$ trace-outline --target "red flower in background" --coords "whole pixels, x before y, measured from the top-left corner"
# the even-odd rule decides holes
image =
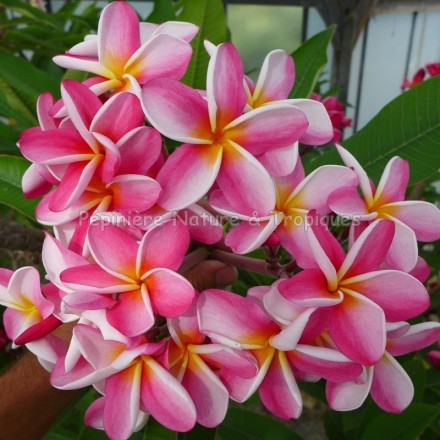
[[[333,136],[332,141],[339,142],[342,138],[342,132],[344,128],[351,126],[352,120],[346,117],[345,110],[345,105],[341,102],[334,96],[330,96],[323,98],[320,94],[316,93],[312,93],[310,98],[317,101],[322,102],[328,113],[333,127]]]
[[[430,63],[425,65],[425,67],[419,69],[415,74],[412,79],[405,77],[401,87],[403,91],[414,87],[425,79],[426,73],[427,73],[432,77],[440,74],[440,61],[435,63]]]

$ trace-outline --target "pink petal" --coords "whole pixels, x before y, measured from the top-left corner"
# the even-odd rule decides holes
[[[418,240],[427,242],[434,241],[440,238],[440,210],[434,205],[430,203],[422,201],[404,201],[402,202],[392,203],[383,208],[384,213],[396,218],[409,227],[414,231]]]
[[[164,34],[168,34],[183,40],[189,43],[194,37],[198,33],[199,27],[191,23],[174,21],[167,21],[158,26],[154,31],[154,35]]]
[[[194,404],[197,412],[197,422],[203,426],[210,428],[216,427],[222,422],[227,412],[229,400],[229,394],[225,387],[213,371],[203,362],[199,356],[194,354],[190,355],[188,365],[182,381],[182,386],[186,389]]]
[[[235,142],[253,154],[261,154],[273,149],[289,147],[297,141],[305,131],[308,125],[307,119],[302,111],[286,104],[272,104],[274,105],[260,107],[248,112],[236,119],[226,126],[222,136]]]
[[[290,366],[284,352],[277,351],[262,383],[259,389],[259,393],[261,401],[266,408],[272,413],[278,417],[285,420],[292,418],[297,419],[301,415],[302,409],[302,399],[301,394]]]
[[[93,159],[94,154],[90,147],[83,140],[76,130],[70,129],[58,129],[54,130],[41,131],[31,130],[26,130],[22,135],[20,139],[20,150],[27,159],[38,164],[63,164]]]
[[[42,130],[57,129],[57,125],[52,117],[49,116],[49,112],[52,108],[55,103],[55,100],[52,95],[48,92],[44,92],[38,97],[37,104],[37,113],[39,124]]]
[[[429,276],[431,272],[431,268],[427,263],[422,257],[418,257],[416,265],[409,273],[423,283],[425,283]]]
[[[365,171],[351,153],[350,153],[340,145],[336,144],[336,147],[343,161],[347,167],[352,168],[357,175],[359,179],[359,184],[363,194],[368,206],[371,206],[373,203],[373,194],[368,176]]]
[[[114,178],[108,187],[113,193],[112,202],[113,208],[119,212],[136,211],[141,212],[146,210],[153,206],[157,201],[162,190],[159,184],[153,179],[146,176],[132,175],[119,175]]]
[[[289,279],[281,282],[279,285],[279,290],[282,296],[297,305],[304,307],[320,307],[333,306],[342,302],[343,296],[338,292],[329,292],[327,285],[327,279],[320,269],[307,269],[300,272]]]
[[[358,221],[374,219],[377,215],[374,211],[371,215],[364,201],[360,196],[357,189],[354,187],[343,187],[338,189],[337,189],[331,193],[328,198],[328,204],[331,210],[337,214],[343,216],[348,216]]]
[[[102,106],[100,99],[84,85],[75,81],[67,79],[62,82],[61,89],[61,94],[69,116],[73,124],[87,144],[97,152],[98,147],[95,140],[90,132],[90,128],[92,121],[96,114]]]
[[[123,92],[115,95],[106,102],[96,114],[90,127],[90,131],[100,133],[104,135],[115,143],[132,130],[142,126],[144,121],[144,115],[141,106],[137,97],[131,93]]]
[[[51,315],[46,318],[34,324],[28,328],[21,332],[19,336],[15,338],[14,343],[18,345],[28,344],[41,339],[48,336],[48,335],[62,324],[60,320],[53,315]]]
[[[70,69],[83,71],[93,73],[96,75],[105,77],[110,78],[113,76],[111,71],[109,71],[106,67],[96,60],[91,59],[87,57],[78,56],[74,55],[69,55],[58,55],[53,58],[54,63],[66,69]]]
[[[270,175],[275,176],[285,176],[291,173],[295,166],[295,151],[298,145],[299,144],[295,143],[290,146],[273,150],[268,151],[255,157],[259,160],[269,173]]]
[[[328,214],[330,210],[328,203],[329,195],[334,191],[342,187],[354,187],[358,181],[356,174],[351,170],[345,167],[328,165],[318,168],[302,181],[291,195],[286,203],[288,206],[311,210],[315,209],[322,215]]]
[[[106,314],[108,321],[112,326],[125,335],[132,337],[140,335],[149,330],[154,324],[154,316],[147,291],[144,284],[141,289],[125,292],[119,295],[117,304],[110,309],[108,309]]]
[[[173,219],[166,222],[149,230],[144,236],[139,247],[139,251],[136,264],[138,277],[142,278],[149,270],[156,268],[165,268],[175,270],[179,268],[188,249],[190,242],[190,238],[187,228],[179,221]]]
[[[145,358],[142,371],[141,407],[145,412],[149,413],[160,423],[172,430],[184,432],[188,431],[194,427],[196,420],[196,409],[189,395],[178,381],[167,371],[151,358]]]
[[[121,138],[117,144],[118,149],[121,156],[121,161],[118,170],[118,175],[131,174],[146,175],[147,173],[159,157],[162,147],[162,139],[158,131],[150,127],[140,127],[131,131]]]
[[[328,381],[326,385],[326,397],[330,407],[331,408],[338,411],[350,411],[359,408],[365,400],[369,394],[373,377],[373,371],[374,367],[366,367],[366,373],[356,381],[350,381],[342,383],[335,383]]]
[[[178,80],[182,78],[186,71],[192,54],[191,46],[183,40],[167,34],[158,34],[140,47],[133,55],[127,63],[124,71],[136,78],[141,85],[155,78],[170,78]]]
[[[405,194],[409,179],[409,162],[396,156],[389,161],[383,173],[376,190],[374,197],[375,206],[380,206],[389,203],[403,201],[405,198]]]
[[[104,295],[100,294],[87,292],[76,291],[63,297],[63,302],[72,308],[90,310],[96,310],[109,308],[116,304],[116,300],[113,299],[109,296]]]
[[[191,283],[180,275],[168,269],[154,269],[148,272],[145,281],[154,312],[163,316],[171,318],[179,316],[187,310],[193,301],[195,293]]]
[[[306,131],[299,140],[302,143],[308,145],[321,145],[331,141],[333,137],[333,126],[327,111],[322,103],[311,99],[290,99],[286,101],[302,110],[306,116],[309,124]]]
[[[112,71],[120,75],[124,71],[124,67],[129,58],[140,47],[140,34],[139,21],[136,12],[128,3],[122,2],[117,2],[109,5],[104,9],[101,15],[98,27],[98,50],[100,62]]]
[[[265,347],[270,336],[279,332],[279,327],[273,322],[269,318],[258,305],[244,298],[232,293],[215,289],[210,289],[203,292],[198,299],[198,313],[200,328],[201,332],[205,334],[217,342],[236,348],[258,348]]]
[[[387,351],[393,356],[398,356],[410,353],[427,347],[434,343],[440,339],[440,324],[436,322],[423,322],[425,323],[416,324],[411,326],[408,331],[401,335],[394,338],[389,338],[387,342]]]
[[[179,212],[178,217],[187,227],[190,233],[191,239],[198,241],[202,243],[211,245],[219,242],[223,237],[224,230],[219,220],[215,215],[201,207],[199,204],[194,204]]]
[[[109,377],[106,381],[105,389],[106,399],[103,416],[104,428],[109,437],[116,440],[125,440],[132,434],[138,417],[140,405],[140,391],[141,385],[142,363],[138,362],[130,367]]]
[[[386,340],[385,319],[383,310],[371,300],[356,293],[352,292],[349,294],[344,292],[344,299],[342,303],[332,308],[332,319],[329,324],[328,330],[333,340],[340,351],[353,361],[365,365],[373,365],[381,358],[384,352]]]
[[[338,272],[339,279],[347,279],[357,275],[374,271],[378,269],[383,261],[388,251],[394,236],[395,227],[393,222],[386,220],[377,220],[367,227],[355,242],[349,251],[346,258]]]
[[[274,186],[272,180],[267,172],[264,168],[252,155],[235,143],[229,142],[223,149],[223,157],[221,167],[216,181],[229,204],[240,213],[252,216],[268,216],[274,208],[276,199]],[[235,190],[240,187],[240,191]]]
[[[182,142],[198,144],[202,144],[211,143],[212,135],[208,112],[207,102],[193,89],[175,80],[164,78],[158,78],[148,82],[142,89],[142,102],[145,113],[149,122],[161,133],[165,136]]]
[[[86,426],[90,426],[96,429],[104,429],[103,414],[106,401],[105,397],[100,397],[93,402],[88,408],[85,414],[84,418],[84,422]]]
[[[87,265],[68,268],[61,273],[60,278],[61,282],[70,288],[76,290],[93,292],[105,294],[106,293],[112,293],[137,289],[138,285],[134,283],[130,284],[124,279],[111,275],[99,266],[94,264],[87,264]]]
[[[356,379],[362,372],[362,366],[353,362],[337,351],[329,348],[304,345],[298,345],[294,351],[288,351],[287,356],[289,361],[295,368],[307,373],[316,375],[332,382],[345,382]]]
[[[407,273],[391,270],[386,270],[382,271],[372,272],[344,281],[343,287],[354,291],[364,295],[381,307],[385,313],[387,320],[392,322],[406,320],[423,313],[429,306],[430,302],[428,293],[422,283]]]
[[[185,144],[178,148],[168,159],[156,177],[163,190],[163,193],[159,200],[159,205],[168,210],[179,210],[185,208],[201,199],[209,190],[212,186],[219,172],[222,159],[222,148],[217,145],[205,146],[207,145],[195,145]]]
[[[268,102],[286,99],[292,88],[295,77],[295,69],[293,59],[289,54],[282,50],[278,49],[270,52],[264,60],[253,94],[253,107],[257,107]]]
[[[83,162],[73,163],[67,168],[66,173],[59,185],[55,190],[50,198],[49,207],[52,210],[56,212],[64,211],[75,203],[80,197],[86,189],[101,163],[102,157],[97,156],[88,162]]]
[[[119,227],[101,221],[91,224],[88,235],[88,239],[91,253],[100,266],[109,273],[116,276],[125,276],[129,280],[137,279],[136,274],[136,258],[138,250],[138,245],[132,236]]]
[[[39,197],[49,192],[53,185],[40,173],[42,166],[34,163],[26,170],[23,176],[22,181],[22,186],[23,192],[26,198],[34,198]]]
[[[411,403],[414,393],[414,388],[410,378],[402,367],[392,356],[385,352],[384,356],[374,367],[374,374],[371,389],[371,395],[373,399],[379,407],[388,412],[395,413],[401,413]]]
[[[386,261],[392,268],[406,272],[410,272],[416,265],[418,257],[418,250],[416,237],[414,232],[407,226],[398,220],[394,220],[395,228],[395,232],[394,237],[386,257]]]
[[[247,98],[243,85],[243,65],[239,53],[232,43],[223,43],[217,47],[209,62],[207,77],[207,99],[212,130],[220,133],[226,125],[241,115],[246,104]]]
[[[262,245],[276,229],[277,225],[277,216],[271,216],[269,221],[260,220],[256,220],[255,224],[244,221],[230,230],[225,240],[225,244],[231,248],[234,253],[241,254],[246,254],[256,249]]]

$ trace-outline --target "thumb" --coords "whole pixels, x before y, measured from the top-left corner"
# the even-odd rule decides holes
[[[237,271],[235,267],[229,266],[222,262],[215,260],[205,260],[184,273],[183,275],[190,281],[196,290],[201,291],[210,288],[223,288],[234,283],[237,278]]]

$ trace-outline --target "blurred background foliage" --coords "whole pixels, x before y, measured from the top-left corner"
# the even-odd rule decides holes
[[[85,35],[96,32],[100,12],[105,2],[83,4],[80,0],[59,2],[62,6],[55,11],[46,10],[39,0],[0,0],[0,265],[11,269],[30,264],[40,267],[40,252],[43,235],[41,228],[35,221],[34,210],[38,200],[25,200],[21,191],[21,178],[28,165],[15,145],[22,131],[38,124],[35,107],[36,100],[42,92],[49,91],[58,99],[60,82],[67,77],[82,80],[87,77],[81,72],[65,71],[50,61],[54,55],[62,53],[83,39]],[[304,383],[306,414],[298,421],[285,422],[274,419],[263,410],[256,395],[244,405],[232,404],[224,423],[216,431],[197,426],[191,433],[181,434],[170,432],[151,419],[145,431],[132,436],[136,439],[168,440],[217,439],[229,440],[282,439],[378,440],[385,439],[413,440],[417,438],[432,440],[440,439],[440,371],[428,363],[425,350],[399,359],[414,382],[416,391],[414,402],[402,415],[385,414],[369,398],[359,410],[346,413],[330,412],[325,404],[324,383]],[[243,54],[246,69],[251,72],[259,68],[266,52],[276,47],[292,52],[296,65],[296,84],[290,97],[307,98],[319,85],[320,75],[327,62],[327,48],[335,31],[332,26],[302,44],[300,26],[302,9],[271,6],[254,6],[251,17],[238,5],[228,7],[228,22],[221,0],[156,0],[149,16],[140,17],[158,23],[168,20],[190,21],[200,26],[200,32],[192,43],[194,55],[184,81],[193,87],[204,88],[208,56],[202,45],[205,38],[216,44],[231,38],[238,27],[254,26],[261,30],[259,39],[246,39],[246,32],[240,32],[241,37],[233,40]],[[407,197],[439,204],[440,132],[440,76],[425,81],[391,102],[366,126],[343,143],[358,159],[376,183],[389,159],[397,154],[410,161],[411,183]],[[95,392],[91,389],[71,407],[43,439],[48,440],[106,438],[104,434],[84,426],[83,415]],[[420,320],[437,319],[440,314],[440,251],[438,242],[420,246],[420,252],[433,269],[427,285],[432,301],[431,309]],[[303,161],[308,172],[326,163],[341,163],[333,147],[329,146],[304,149]],[[238,292],[244,294],[250,285],[267,284],[271,281],[251,272],[243,273],[234,288]],[[0,325],[0,370],[10,364],[16,357]],[[277,8],[278,21],[267,20],[267,8]]]

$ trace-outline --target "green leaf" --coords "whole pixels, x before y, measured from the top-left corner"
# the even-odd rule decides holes
[[[426,379],[426,371],[422,359],[418,358],[414,358],[403,364],[404,369],[409,375],[414,386],[414,395],[413,402],[423,402],[423,397]]]
[[[214,440],[216,437],[217,428],[211,429],[207,428],[197,424],[190,432],[179,433],[178,440]]]
[[[34,213],[38,200],[32,199],[25,199],[23,194],[21,185],[22,177],[25,171],[29,166],[29,162],[21,157],[4,155],[0,155],[0,203],[8,206],[20,212],[34,221],[35,217]]]
[[[177,440],[178,436],[177,432],[172,431],[166,428],[155,420],[154,418],[150,417],[146,426],[143,431],[143,439],[148,440]]]
[[[253,412],[249,410],[237,407],[235,408],[230,407],[223,423],[218,428],[218,434],[222,440],[301,440],[300,436],[280,421],[275,419],[270,416]]]
[[[385,413],[376,418],[369,424],[360,440],[414,440],[420,436],[440,412],[440,407],[426,404],[416,403],[407,408],[402,414],[389,414]]]
[[[0,153],[6,154],[19,154],[20,150],[17,148],[16,143],[18,139],[18,133],[11,126],[7,125],[0,121]]]
[[[337,25],[332,25],[323,31],[315,35],[296,49],[292,54],[295,64],[296,77],[294,86],[288,98],[308,98],[313,91],[320,74],[328,61],[327,54],[327,49],[331,41]]]
[[[22,1],[12,0],[0,0],[0,5],[12,10],[17,13],[23,16],[34,20],[49,27],[59,28],[58,23],[53,18],[50,14],[44,12],[37,7],[32,6]]]
[[[162,23],[166,21],[171,21],[176,20],[176,17],[172,0],[155,0],[154,4],[154,8],[150,15],[147,17],[146,21],[153,23],[158,23],[158,24]]]
[[[425,180],[437,173],[440,166],[440,75],[425,81],[412,89],[402,94],[387,105],[362,129],[343,143],[344,147],[353,154],[363,167],[369,176],[377,183],[387,163],[392,157],[397,155],[409,161],[410,167],[410,185]],[[334,148],[328,148],[322,155],[305,166],[307,171],[322,165],[332,163],[341,163],[340,158]]]
[[[184,0],[183,5],[183,10],[177,20],[194,23],[199,26],[199,31],[192,41],[193,54],[186,73],[182,81],[192,87],[200,89],[206,89],[206,78],[207,68],[209,61],[209,56],[204,47],[204,40],[206,39],[216,45],[226,41],[227,33],[226,19],[223,4],[221,0]]]
[[[59,95],[59,83],[54,79],[43,71],[35,67],[28,61],[20,57],[15,56],[3,50],[0,50],[0,75],[8,85],[16,90],[22,91],[25,94],[31,96],[36,100],[41,92],[48,91],[55,95]]]

